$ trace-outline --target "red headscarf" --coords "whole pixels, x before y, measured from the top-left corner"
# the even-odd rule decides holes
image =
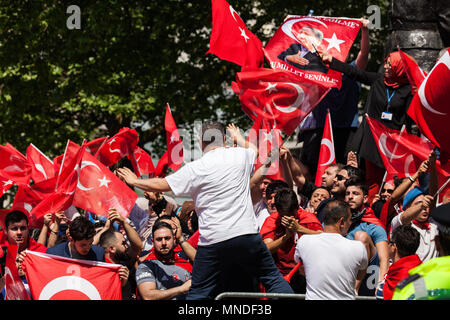
[[[384,82],[388,87],[396,88],[404,84],[409,82],[407,75],[406,69],[403,63],[399,52],[396,51],[389,54],[384,60],[385,62],[390,57],[390,62],[392,74],[390,77],[384,77]]]

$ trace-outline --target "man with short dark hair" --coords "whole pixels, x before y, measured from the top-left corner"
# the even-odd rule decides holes
[[[141,298],[145,300],[166,300],[170,299],[177,300],[184,300],[191,285],[191,280],[192,266],[188,261],[180,257],[174,250],[176,243],[172,227],[169,223],[162,220],[157,220],[153,226],[152,230],[154,245],[150,254],[138,267],[136,271],[136,280],[138,292]]]
[[[295,261],[303,263],[307,286],[306,295],[306,300],[336,300],[355,299],[355,290],[357,278],[361,278],[365,272],[368,263],[367,252],[363,244],[359,241],[350,240],[345,237],[351,224],[351,213],[349,207],[345,202],[338,200],[333,200],[326,205],[324,209],[324,228],[322,233],[318,235],[304,235],[298,240],[295,251]]]
[[[389,267],[389,259],[387,239],[387,234],[380,220],[374,214],[372,209],[367,205],[368,195],[368,186],[358,180],[350,179],[345,182],[346,187],[345,200],[348,204],[352,213],[352,224],[346,237],[352,240],[359,240],[364,244],[368,252],[369,265],[379,265],[379,270],[377,282],[377,286],[381,284],[385,274]],[[365,291],[366,285],[368,290],[366,294],[375,294],[375,288],[370,287],[366,279],[363,287]]]
[[[94,225],[89,219],[83,216],[78,216],[69,225],[68,241],[59,244],[47,249],[46,253],[69,258],[104,262],[105,258],[104,249],[99,246],[93,245],[94,237],[96,233]]]
[[[382,291],[384,300],[391,300],[396,286],[400,281],[408,277],[408,271],[422,263],[422,262],[415,252],[419,246],[420,240],[419,232],[410,226],[406,225],[397,228],[394,232],[389,243],[389,253],[393,262],[386,274]]]

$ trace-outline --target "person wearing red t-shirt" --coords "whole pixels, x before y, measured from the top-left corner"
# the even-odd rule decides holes
[[[389,243],[390,256],[393,261],[392,265],[389,268],[384,280],[383,291],[383,300],[391,300],[396,286],[399,282],[409,276],[409,271],[422,263],[422,262],[416,253],[420,243],[420,235],[418,231],[409,225],[402,225],[395,230]]]
[[[297,196],[292,189],[280,189],[275,196],[275,206],[277,211],[271,214],[266,220],[260,232],[265,244],[272,255],[276,264],[283,276],[288,275],[292,269],[296,267],[296,263],[294,257],[296,242],[303,234],[314,234],[321,233],[323,229],[319,221],[314,214],[306,211],[300,208]],[[299,273],[296,273],[290,280],[290,284],[295,293],[304,293],[306,289],[306,283]]]
[[[10,245],[17,245],[18,250],[17,255],[16,262],[19,275],[27,288],[24,272],[21,267],[21,260],[23,256],[20,254],[26,250],[41,252],[45,253],[47,249],[45,246],[35,241],[29,234],[29,221],[27,215],[21,211],[13,210],[5,217],[5,228],[2,232],[0,239],[1,250],[0,253],[2,256],[6,256],[6,253]],[[2,285],[4,285],[4,270],[1,269]],[[0,288],[1,291],[4,288]]]

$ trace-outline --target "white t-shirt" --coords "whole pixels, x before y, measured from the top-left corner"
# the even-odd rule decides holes
[[[368,261],[367,252],[362,242],[348,239],[336,233],[324,233],[312,235],[303,235],[297,242],[294,258],[296,262],[302,261],[305,269],[305,274],[307,286],[305,300],[355,300],[355,285],[358,271],[368,268]]]
[[[267,205],[262,198],[260,201],[256,203],[253,207],[257,221],[258,227],[258,231],[260,231],[265,221],[270,215]]]
[[[250,177],[256,157],[255,150],[238,147],[229,148],[221,147],[207,152],[199,159],[186,164],[174,173],[166,177],[167,182],[175,195],[189,195],[193,199],[198,216],[199,228],[199,245],[201,246],[213,244],[246,234],[253,234],[259,232],[252,204],[250,192]]]
[[[410,225],[418,231],[420,235],[420,243],[416,253],[423,262],[425,262],[439,255],[439,252],[436,247],[435,238],[439,233],[437,225],[431,217],[429,218],[430,226],[430,230],[424,230],[412,223]],[[391,222],[391,226],[390,237],[391,237],[394,230],[398,227],[402,225],[400,217],[404,212],[394,217]]]

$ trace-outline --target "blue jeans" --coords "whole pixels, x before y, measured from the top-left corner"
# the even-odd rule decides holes
[[[191,287],[188,293],[187,300],[214,299],[214,290],[218,285],[223,272],[228,272],[233,268],[233,273],[244,272],[258,278],[265,288],[266,292],[281,293],[294,293],[288,282],[284,280],[271,255],[261,237],[260,234],[248,234],[210,245],[198,247],[193,266],[192,282]]]

